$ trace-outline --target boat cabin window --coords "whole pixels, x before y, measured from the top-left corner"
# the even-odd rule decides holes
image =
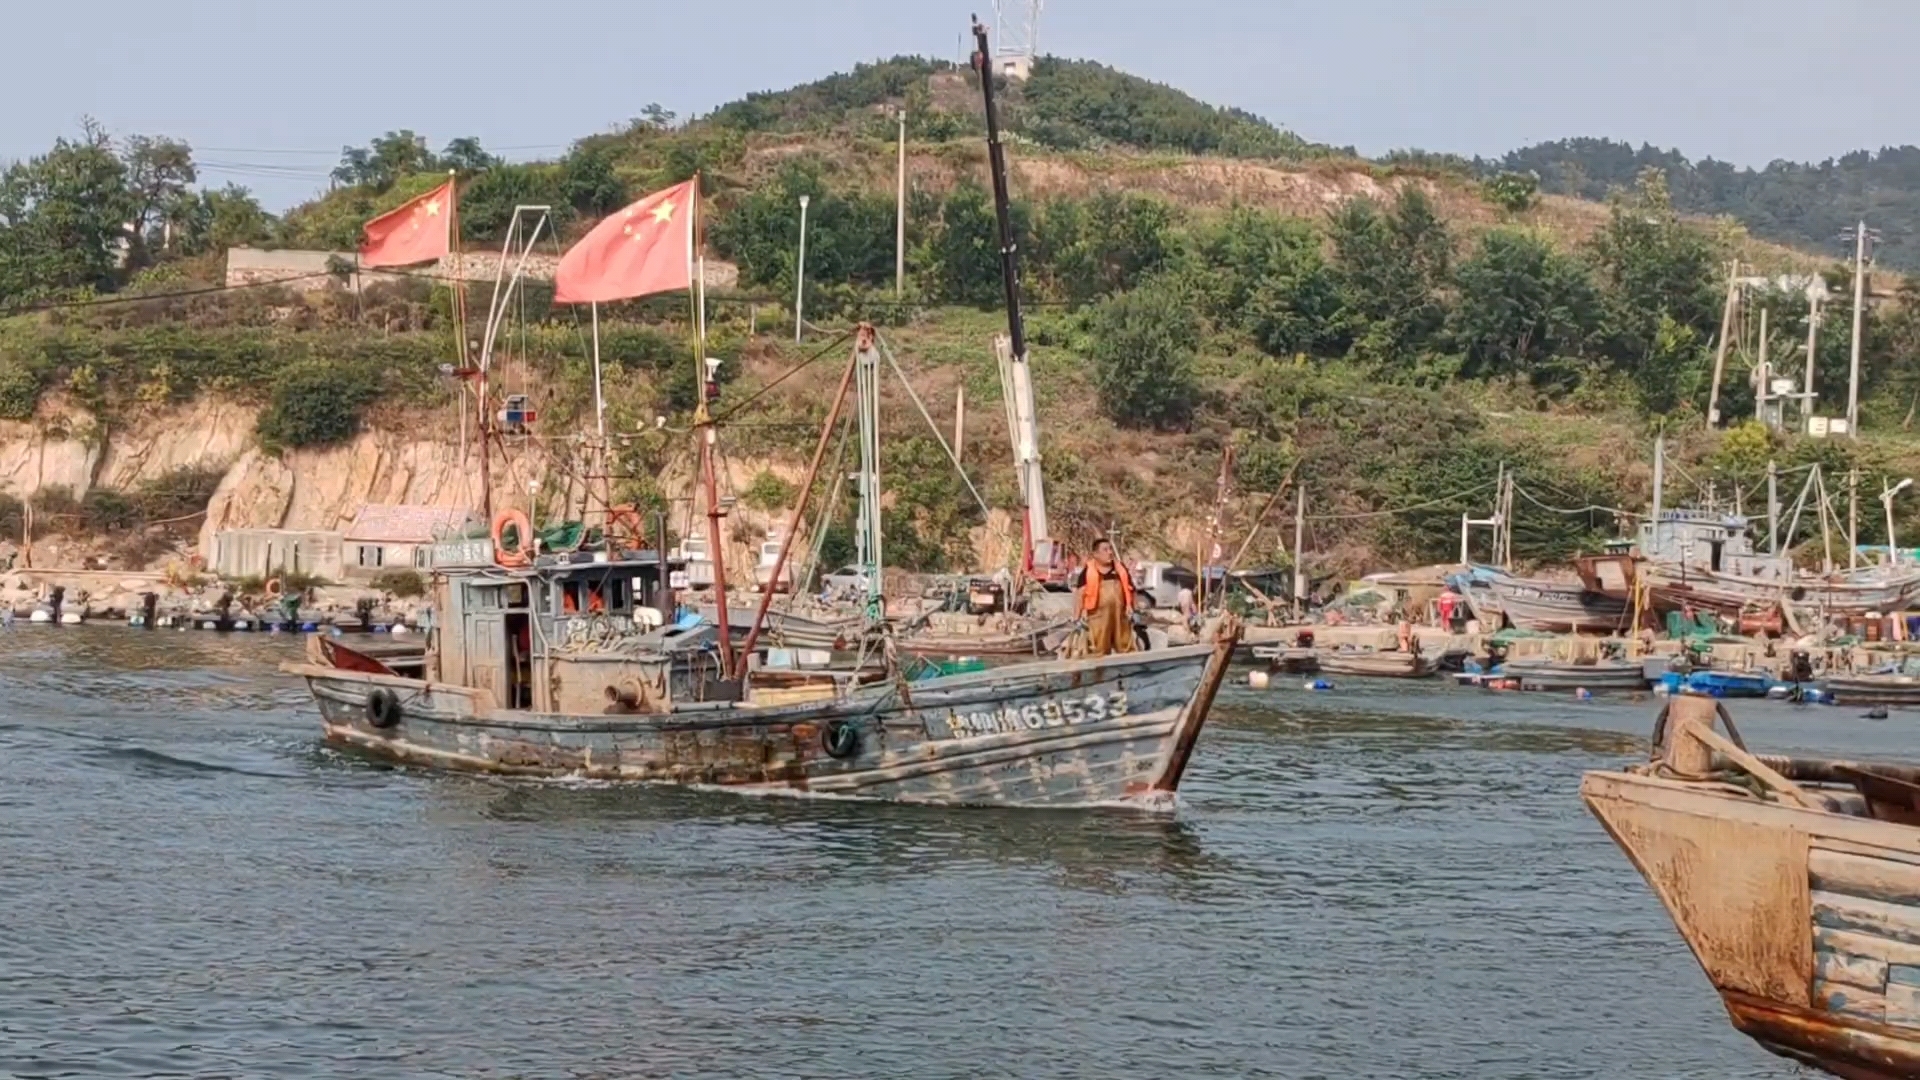
[[[1723,570],[1723,557],[1724,541],[1720,540],[1709,541],[1710,557],[1710,569],[1715,572]]]
[[[580,577],[565,579],[559,582],[560,610],[562,615],[595,614],[610,612],[625,612],[631,609],[631,581],[622,575],[599,578]]]

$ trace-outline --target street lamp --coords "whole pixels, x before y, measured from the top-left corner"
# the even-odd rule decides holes
[[[795,331],[795,340],[798,344],[802,340],[803,318],[804,270],[806,243],[806,221],[809,196],[803,193],[798,199],[800,212],[800,228],[799,245],[796,270]]]
[[[1909,477],[1883,492],[1881,498],[1886,519],[1889,554],[1889,565],[1899,565],[1898,549],[1895,535],[1892,505],[1893,497],[1914,483],[1913,478]]]

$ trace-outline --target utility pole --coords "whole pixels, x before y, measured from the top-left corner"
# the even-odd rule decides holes
[[[1847,419],[1849,437],[1858,440],[1858,398],[1863,324],[1865,269],[1868,234],[1863,218],[1857,225],[1855,232],[1855,254],[1853,272],[1853,303]]]
[[[1304,483],[1298,487],[1293,558],[1294,562],[1294,615],[1296,623],[1304,617],[1307,593],[1307,581],[1304,569],[1304,534],[1306,493]]]
[[[1768,396],[1770,388],[1770,371],[1768,363],[1768,309],[1762,305],[1760,312],[1758,354],[1756,368],[1756,377],[1755,418],[1770,429],[1774,426],[1769,419],[1767,409]]]
[[[794,308],[795,328],[795,343],[802,341],[803,319],[804,273],[806,241],[806,224],[809,195],[803,194],[798,198],[800,213],[800,231],[796,271],[796,296]]]
[[[1730,266],[1728,287],[1716,351],[1707,417],[1710,427],[1718,427],[1720,418],[1719,409],[1719,398],[1731,330],[1737,300],[1739,260],[1735,259]]]
[[[1817,334],[1820,318],[1819,294],[1809,291],[1809,311],[1805,366],[1806,370],[1802,411],[1803,420],[1817,412],[1817,392],[1815,387]]]
[[[904,261],[906,162],[905,146],[906,126],[906,112],[902,107],[897,113],[899,127],[896,205],[896,300],[902,299],[904,292]]]
[[[1778,557],[1780,550],[1779,525],[1779,504],[1777,484],[1777,469],[1774,460],[1768,460],[1767,480],[1769,537],[1769,554]]]
[[[1857,515],[1858,506],[1857,502],[1858,468],[1849,470],[1848,487],[1849,515],[1848,530],[1848,567],[1850,572],[1857,569],[1858,524]]]

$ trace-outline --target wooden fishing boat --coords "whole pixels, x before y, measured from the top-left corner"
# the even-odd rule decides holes
[[[1649,883],[1720,996],[1735,1027],[1772,1052],[1853,1080],[1900,1080],[1920,1075],[1920,767],[1756,756],[1745,747],[1725,710],[1707,699],[1676,697],[1656,722],[1652,754],[1648,763],[1585,775],[1581,789],[1584,802]],[[1725,734],[1714,729],[1716,714],[1725,720]]]
[[[1920,706],[1920,676],[1891,673],[1866,673],[1849,675],[1830,675],[1818,685],[1834,703],[1842,705],[1867,705]]]
[[[1495,677],[1518,679],[1522,689],[1549,691],[1584,689],[1591,691],[1644,691],[1648,684],[1643,665],[1636,663],[1602,662],[1586,664],[1538,660],[1534,661],[1510,661],[1502,665]]]
[[[1437,658],[1419,652],[1378,650],[1345,650],[1323,649],[1316,653],[1317,669],[1320,673],[1339,676],[1379,677],[1386,678],[1423,678],[1433,676],[1437,670]]]
[[[1485,620],[1497,623],[1501,617],[1515,628],[1548,633],[1613,633],[1623,628],[1629,616],[1626,601],[1587,590],[1581,583],[1518,578],[1491,568],[1477,566],[1452,577],[1449,582],[1466,595],[1473,608]]]
[[[743,680],[720,679],[715,625],[648,627],[632,606],[659,570],[650,560],[541,564],[520,568],[457,561],[466,547],[451,545],[433,551],[435,611],[442,613],[421,679],[378,670],[379,661],[322,642],[288,671],[305,679],[318,704],[328,742],[400,762],[500,774],[717,785],[764,791],[828,793],[909,802],[962,805],[1077,806],[1148,798],[1176,790],[1241,632],[1231,619],[1211,644],[1074,661],[1051,660],[910,682],[896,674],[870,682],[822,671],[808,693],[785,687],[765,705],[752,672]],[[586,619],[562,609],[565,596],[582,590],[604,597],[602,609]]]

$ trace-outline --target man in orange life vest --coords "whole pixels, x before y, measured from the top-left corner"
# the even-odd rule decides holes
[[[1132,619],[1134,588],[1128,569],[1117,559],[1112,543],[1104,537],[1095,541],[1092,554],[1084,569],[1080,611],[1086,622],[1088,655],[1097,656],[1134,651]]]

